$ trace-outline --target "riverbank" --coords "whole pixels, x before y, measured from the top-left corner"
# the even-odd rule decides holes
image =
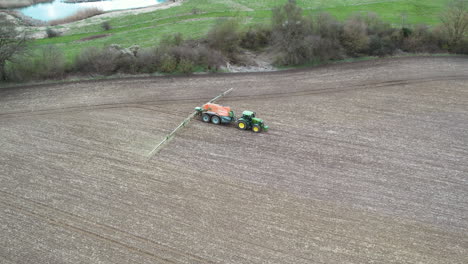
[[[0,0],[0,8],[4,9],[15,8],[20,8],[30,6],[35,4],[42,3],[53,2],[53,0]]]
[[[103,18],[112,18],[121,16],[136,15],[144,13],[147,13],[159,10],[162,10],[174,7],[179,6],[184,2],[187,0],[170,0],[168,1],[159,3],[150,6],[137,8],[122,10],[109,11],[101,15],[100,15],[96,17]]]
[[[81,3],[94,2],[98,2],[103,0],[64,0],[61,2],[68,3]]]
[[[117,19],[120,17],[132,16],[176,7],[181,5],[186,0],[171,1],[173,0],[146,7],[123,10],[119,10],[104,12],[103,14],[94,16],[91,18],[84,19],[60,25],[57,27],[52,27],[55,31],[61,35],[68,35],[71,31],[85,27],[100,23],[97,21],[103,21],[111,19]],[[10,9],[0,10],[0,12],[6,14],[8,19],[14,21],[14,23],[18,25],[20,30],[26,29],[30,34],[30,38],[35,39],[42,39],[47,38],[46,29],[51,26],[47,22],[29,17],[16,10]]]

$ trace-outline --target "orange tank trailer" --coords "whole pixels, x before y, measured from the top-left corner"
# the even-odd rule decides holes
[[[226,107],[216,104],[212,103],[208,103],[200,107],[196,107],[197,114],[201,116],[203,122],[211,122],[214,124],[227,124],[232,122],[235,121],[235,117],[230,107]]]
[[[225,107],[217,104],[209,103],[202,106],[202,107],[204,111],[211,112],[218,114],[220,116],[230,117],[231,108],[229,107]]]

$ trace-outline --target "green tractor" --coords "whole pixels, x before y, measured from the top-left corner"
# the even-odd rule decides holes
[[[244,111],[242,117],[238,119],[237,120],[237,127],[242,130],[252,129],[251,130],[256,133],[259,133],[263,131],[267,132],[269,127],[265,125],[262,119],[258,118],[255,117],[255,112],[249,111]]]

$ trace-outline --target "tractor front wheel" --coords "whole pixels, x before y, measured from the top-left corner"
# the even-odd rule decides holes
[[[260,133],[262,129],[261,128],[259,125],[253,125],[252,130],[254,133]]]
[[[202,116],[202,121],[207,123],[210,122],[211,118],[209,114],[204,113]]]
[[[247,128],[247,124],[243,121],[239,121],[237,125],[239,129],[244,130],[248,129]]]
[[[211,121],[213,124],[218,125],[222,122],[221,121],[220,117],[219,117],[215,115],[213,117],[212,115]]]

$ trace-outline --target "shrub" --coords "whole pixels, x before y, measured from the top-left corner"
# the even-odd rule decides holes
[[[133,45],[128,48],[128,52],[132,54],[132,55],[136,57],[138,54],[141,48],[139,45]]]
[[[364,20],[361,16],[355,16],[348,19],[345,23],[341,42],[347,53],[351,56],[358,56],[362,54],[368,50],[369,40],[367,29],[367,25]]]
[[[49,38],[53,38],[59,36],[60,34],[59,32],[51,28],[47,28],[46,31],[47,37]]]
[[[108,75],[119,72],[130,73],[137,73],[141,67],[140,59],[138,57],[138,49],[134,46],[127,48],[123,48],[115,44],[99,49],[94,47],[85,48],[76,58],[74,68],[76,71],[84,73],[92,73]]]
[[[441,46],[440,45],[443,41],[441,35],[437,36],[438,35],[433,34],[428,26],[424,25],[416,25],[412,30],[410,36],[404,39],[402,44],[402,48],[404,51],[420,53],[429,52],[437,52],[441,50]]]
[[[164,36],[161,41],[160,40],[159,46],[163,48],[170,48],[172,47],[181,45],[184,41],[183,35],[180,33],[174,33],[176,34],[168,35]]]
[[[24,81],[38,79],[59,79],[64,77],[66,69],[65,64],[65,60],[62,52],[54,46],[47,46],[32,54],[25,54],[16,58],[15,62],[8,65],[8,78],[15,81]]]
[[[328,13],[319,13],[311,18],[312,24],[313,33],[320,36],[320,37],[332,40],[336,40],[338,41],[341,36],[343,32],[343,25]]]
[[[206,69],[213,72],[218,71],[218,70],[221,66],[226,64],[227,60],[227,58],[219,51],[211,49],[205,46],[201,46],[196,49],[198,50],[197,51],[199,56],[198,62],[197,60],[197,65],[201,66]]]
[[[202,13],[202,10],[197,8],[193,8],[191,11],[192,14],[196,15]]]
[[[412,29],[407,27],[403,27],[402,29],[401,27],[401,34],[403,38],[405,38],[409,37],[412,33]]]
[[[115,72],[117,68],[116,65],[116,54],[109,49],[105,48],[103,49],[99,49],[95,47],[89,47],[82,50],[80,54],[76,57],[75,64],[75,69],[79,72],[95,74],[111,74]]]
[[[111,24],[107,21],[106,21],[102,23],[101,26],[104,31],[108,31],[112,29],[112,28]]]
[[[452,52],[460,54],[463,54],[468,55],[468,39],[463,39],[465,40],[460,41],[458,45],[454,46],[451,47]]]
[[[177,67],[177,71],[188,74],[194,72],[195,66],[194,62],[191,60],[187,59],[184,59],[180,60]]]
[[[433,43],[435,48],[436,46],[437,48],[437,52],[443,50],[453,52],[457,52],[453,50],[452,51],[452,47],[456,47],[458,45],[452,46],[451,47],[450,42],[449,37],[443,26],[436,26],[438,27],[433,27],[430,32],[430,37],[428,41],[434,42]]]
[[[459,48],[461,43],[465,43],[468,36],[468,0],[452,0],[449,4],[447,8],[441,16],[442,25],[447,35],[448,44],[449,48],[453,50]]]
[[[280,55],[276,62],[285,65],[292,65],[306,62],[308,58],[307,54],[308,50],[306,39],[312,32],[311,22],[304,18],[302,14],[302,9],[296,5],[295,1],[290,1],[283,6],[278,7],[273,10],[272,23],[272,36],[274,45]]]
[[[176,71],[177,69],[177,62],[176,58],[171,55],[167,54],[165,54],[162,58],[161,63],[158,70],[164,73],[172,73]]]
[[[323,61],[343,59],[343,49],[340,44],[338,40],[333,39],[329,38],[323,38],[319,36],[315,36],[317,37],[313,38],[314,42],[311,45],[312,51],[313,52],[309,54],[312,56],[310,59],[323,62]]]
[[[221,52],[210,48],[203,44],[197,41],[186,41],[179,46],[167,47],[162,47],[146,49],[139,52],[135,59],[136,68],[138,72],[152,73],[158,71],[168,73],[176,72],[189,73],[193,72],[197,67],[206,70],[213,71],[217,71],[219,67],[225,64],[227,59],[223,56]]]
[[[272,33],[271,28],[268,27],[264,25],[255,25],[257,26],[250,27],[248,31],[244,34],[242,36],[240,42],[240,46],[247,49],[254,50],[258,50],[267,46],[270,44]]]
[[[382,57],[392,55],[395,53],[396,47],[395,41],[392,40],[389,36],[381,37],[377,35],[372,35],[370,38],[369,49],[368,53],[370,55]]]
[[[232,19],[225,19],[218,21],[212,29],[207,33],[206,40],[209,46],[214,49],[218,50],[230,57],[232,57],[238,50],[240,42],[239,25],[237,21]]]
[[[134,74],[138,72],[137,61],[136,57],[131,54],[120,54],[115,57],[115,72],[121,72],[125,73]]]
[[[94,16],[99,15],[104,13],[104,11],[98,8],[88,8],[86,9],[80,10],[78,11],[74,14],[65,18],[61,19],[53,20],[49,22],[49,25],[55,26],[56,25],[64,24],[73,22],[85,19]]]
[[[106,48],[105,53],[107,52],[111,54],[112,57],[115,64],[114,72],[119,72],[130,73],[132,74],[137,72],[136,60],[136,56],[138,53],[140,47],[138,45],[134,45],[129,48],[124,48],[116,44],[112,44]]]
[[[43,79],[50,79],[63,78],[65,71],[65,59],[63,54],[61,50],[54,46],[47,46],[41,50],[41,55],[39,58],[40,62],[39,65],[41,66],[39,70],[39,77]]]
[[[317,49],[315,53],[320,59],[322,61],[337,59],[343,59],[344,49],[341,44],[340,39],[343,33],[343,25],[333,17],[327,13],[319,13],[311,18],[313,34],[319,36],[318,43],[315,44]]]
[[[332,59],[339,59],[343,57],[344,50],[341,44],[341,40],[344,30],[342,24],[326,13],[320,13],[307,18],[302,15],[302,10],[296,6],[295,1],[289,1],[285,6],[275,9],[273,13],[273,39],[275,46],[281,55],[277,58],[277,63],[284,65],[290,65],[314,62],[326,61]]]
[[[28,38],[25,31],[21,32],[17,32],[17,26],[12,21],[8,19],[6,14],[0,12],[0,81],[5,81],[8,79],[6,69],[6,64],[13,61],[13,59],[19,55],[23,54],[27,46],[27,42]]]
[[[20,82],[31,80],[35,78],[35,70],[37,70],[35,63],[32,59],[32,57],[26,54],[23,54],[15,56],[14,62],[10,62],[6,64],[5,69],[5,80]]]
[[[366,13],[360,13],[356,15],[355,15],[354,19],[357,20],[363,21],[366,25],[367,27],[367,31],[369,35],[378,35],[382,36],[383,35],[388,34],[388,32],[392,30],[392,28],[390,24],[383,21],[379,18],[377,14],[370,12]]]
[[[162,54],[161,49],[155,48],[151,48],[147,49],[144,49],[138,52],[136,56],[136,60],[135,62],[137,71],[139,72],[146,73],[152,73],[157,72],[161,63],[162,59]]]
[[[182,46],[177,46],[172,48],[168,51],[170,55],[172,55],[178,62],[182,60],[187,60],[192,61],[194,62],[198,60],[198,57],[197,48],[186,45],[180,45]]]

